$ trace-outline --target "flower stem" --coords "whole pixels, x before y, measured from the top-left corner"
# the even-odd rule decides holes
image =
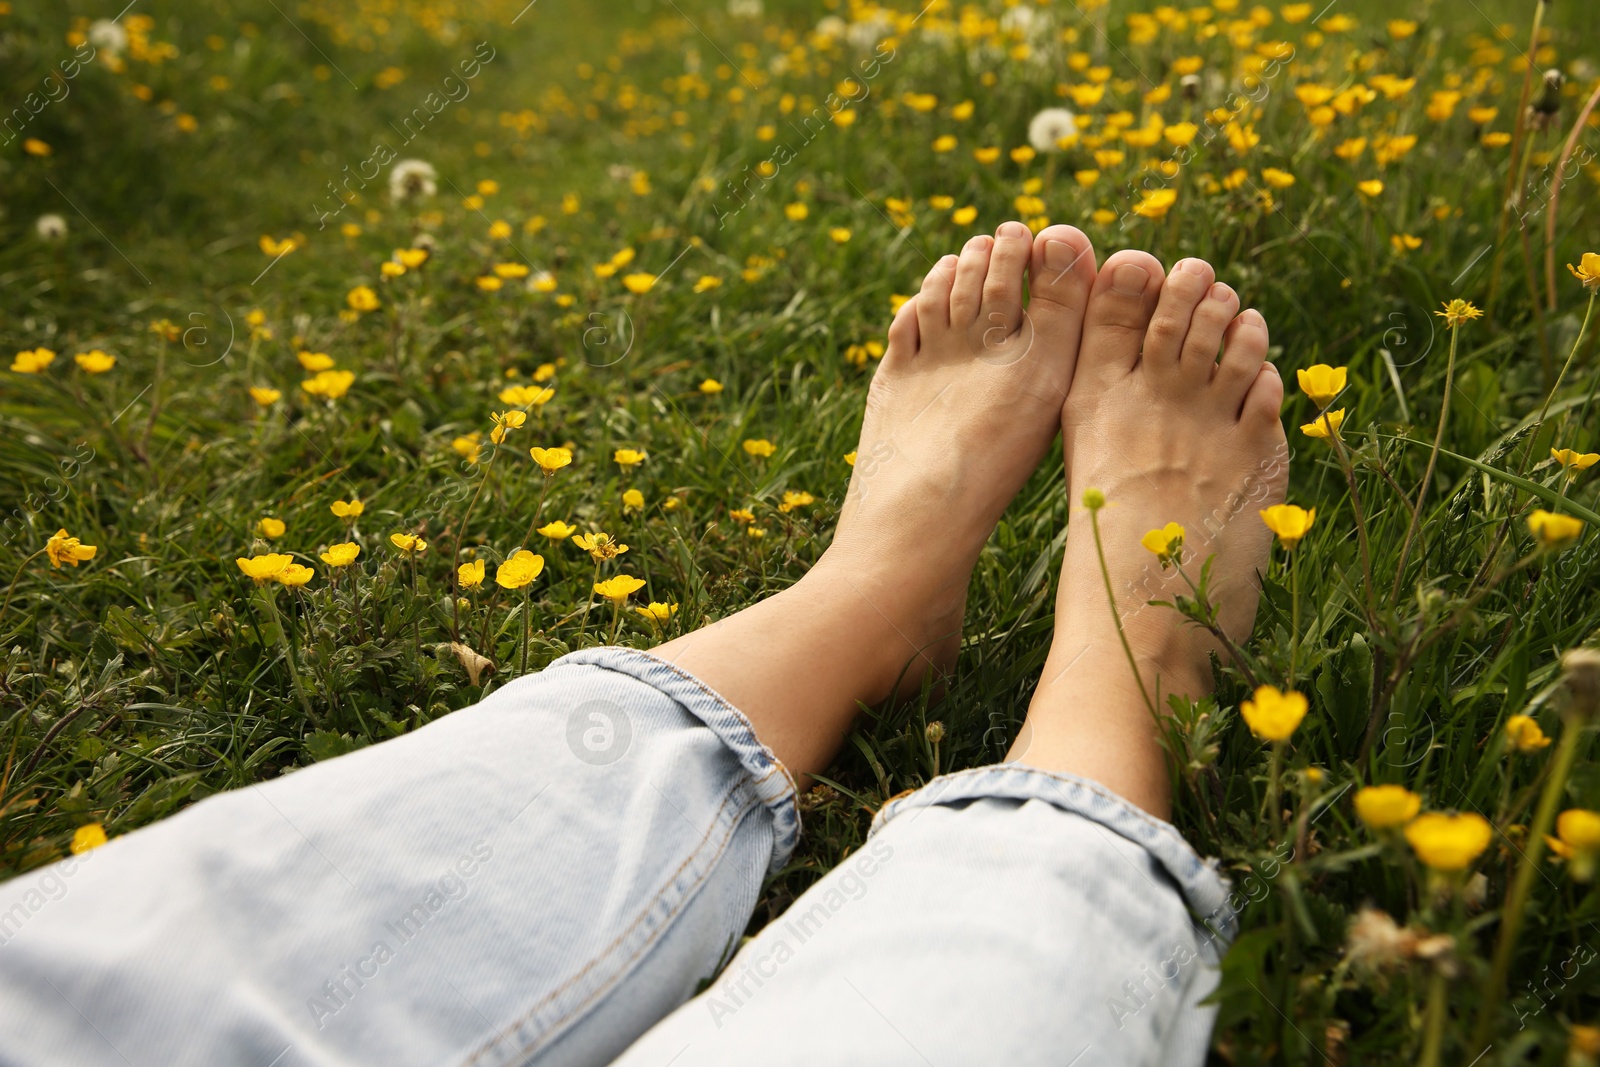
[[[551,479],[549,475],[545,475],[540,496],[534,514],[533,519],[523,540],[523,547],[528,547],[532,542],[548,491]]]
[[[1430,982],[1425,1027],[1424,1045],[1420,1060],[1421,1067],[1437,1067],[1442,1048],[1447,1009],[1447,981],[1441,969],[1436,965]]]
[[[523,585],[523,591],[522,620],[523,624],[520,661],[519,666],[519,676],[527,673],[528,654],[530,631],[530,616],[529,585]]]
[[[260,591],[273,621],[280,645],[285,655],[293,687],[301,705],[308,719],[315,719],[311,704],[300,679],[292,645],[284,628],[283,621],[276,604],[272,589],[262,586]]]
[[[1290,659],[1286,683],[1286,688],[1293,689],[1297,671],[1298,655],[1301,639],[1301,601],[1299,575],[1298,552],[1291,550],[1289,563],[1291,572],[1292,624]]]
[[[587,595],[580,624],[580,630],[576,641],[581,641],[586,631],[587,618],[591,608],[594,595],[592,591],[593,584],[597,582],[600,568],[600,562],[596,560],[591,583],[591,592]]]
[[[34,560],[45,553],[48,549],[40,549],[25,559],[16,572],[8,588],[5,600],[0,606],[0,618],[3,618],[8,607],[17,584],[25,568]]]
[[[1391,592],[1391,601],[1398,598],[1406,564],[1422,514],[1422,509],[1436,465],[1449,413],[1459,334],[1459,326],[1452,326],[1445,382],[1440,414],[1436,434],[1402,547]]]
[[[1091,508],[1089,512],[1091,527],[1101,572],[1115,628],[1141,695],[1153,719],[1159,721],[1159,715],[1151,699],[1141,676],[1138,665],[1125,634],[1117,607],[1107,564],[1104,555],[1101,535],[1098,524],[1097,509]]]
[[[1472,1049],[1481,1050],[1488,1043],[1494,1025],[1495,1009],[1499,1006],[1522,922],[1523,915],[1544,850],[1544,837],[1549,832],[1567,780],[1574,762],[1583,725],[1579,720],[1569,719],[1564,722],[1562,736],[1520,856],[1521,863],[1502,912],[1501,927],[1491,969],[1482,987]]]

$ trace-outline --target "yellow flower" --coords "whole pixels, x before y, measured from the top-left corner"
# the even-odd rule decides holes
[[[534,461],[547,476],[552,475],[558,470],[571,464],[573,457],[571,450],[563,447],[554,447],[548,448],[532,447],[529,452]]]
[[[267,539],[275,539],[283,535],[286,530],[286,524],[277,518],[269,517],[263,517],[258,521],[256,529],[261,536]]]
[[[1585,288],[1593,290],[1600,289],[1600,253],[1587,252],[1582,255],[1579,266],[1567,264],[1569,270],[1582,284]]]
[[[1422,800],[1420,796],[1399,785],[1382,785],[1362,788],[1355,796],[1354,801],[1357,814],[1370,828],[1377,830],[1389,829],[1409,823],[1419,813]]]
[[[418,536],[411,534],[397,532],[390,535],[390,542],[403,553],[409,556],[415,556],[424,553],[427,548],[427,542]]]
[[[1335,409],[1325,412],[1312,422],[1301,425],[1300,429],[1307,437],[1318,439],[1326,439],[1332,436],[1339,436],[1345,413],[1345,409]]]
[[[841,227],[831,227],[828,232],[830,239],[839,244],[847,243],[851,238],[852,232],[849,228]]]
[[[26,138],[22,144],[26,154],[38,157],[46,157],[52,154],[53,149],[48,143],[36,138]]]
[[[643,463],[647,458],[647,453],[637,450],[625,448],[614,451],[614,461],[625,470]]]
[[[622,496],[623,509],[625,513],[634,513],[643,509],[645,501],[642,492],[636,489],[627,489]]]
[[[302,381],[301,389],[310,395],[321,396],[331,400],[337,400],[345,395],[355,380],[355,375],[352,371],[326,370],[316,374],[313,378]]]
[[[1162,528],[1149,530],[1141,539],[1142,546],[1156,555],[1164,570],[1171,564],[1181,564],[1185,532],[1185,528],[1175,522],[1170,522]]]
[[[486,565],[484,560],[478,559],[460,565],[457,569],[457,579],[459,587],[463,589],[475,589],[484,582]]]
[[[290,563],[276,575],[276,579],[280,584],[290,587],[304,587],[315,574],[312,568],[296,563]]]
[[[380,305],[377,295],[369,286],[361,285],[350,290],[347,295],[347,304],[353,310],[359,312],[370,312],[378,309]]]
[[[858,453],[857,451],[853,450],[853,451],[846,453],[843,457],[844,462],[849,466],[853,468],[855,465]]]
[[[1454,872],[1466,869],[1487,847],[1491,838],[1491,826],[1483,817],[1473,813],[1453,815],[1431,812],[1414,819],[1405,829],[1405,837],[1420,860],[1434,871]]]
[[[629,550],[627,545],[619,543],[608,534],[601,532],[593,532],[588,535],[580,535],[572,537],[572,544],[589,553],[596,562],[603,562],[625,553]]]
[[[69,847],[72,854],[80,855],[107,843],[108,839],[102,824],[98,823],[92,823],[78,827],[75,831]]]
[[[481,291],[490,292],[499,291],[503,286],[503,281],[500,277],[493,275],[478,276],[475,280],[476,285]]]
[[[1529,753],[1541,750],[1552,743],[1552,739],[1546,736],[1536,721],[1528,715],[1518,714],[1510,717],[1505,724],[1505,731],[1508,745],[1513,751]]]
[[[508,411],[503,413],[491,412],[492,426],[490,434],[491,440],[496,444],[502,443],[509,432],[524,425],[527,417],[526,413],[521,411]]]
[[[630,293],[641,294],[648,292],[655,284],[658,276],[644,272],[636,272],[624,276],[623,283]]]
[[[1321,409],[1327,407],[1347,385],[1347,367],[1334,367],[1324,364],[1318,364],[1308,368],[1297,371],[1298,382],[1302,391]]]
[[[269,235],[263,235],[259,240],[258,245],[261,251],[267,256],[276,258],[294,251],[297,246],[293,237],[278,240]]]
[[[724,391],[724,385],[715,379],[708,378],[701,382],[698,388],[701,393],[707,395],[714,395]]]
[[[502,390],[497,396],[502,403],[519,407],[541,407],[553,399],[555,392],[554,388],[537,386],[514,385]]]
[[[47,540],[46,552],[53,569],[59,569],[63,563],[75,567],[81,562],[94,558],[97,552],[97,546],[82,544],[78,538],[69,535],[66,529],[62,528],[54,535]]]
[[[1595,854],[1600,851],[1600,812],[1584,809],[1567,809],[1557,817],[1557,839],[1546,837],[1546,842],[1557,854],[1569,859],[1587,857],[1591,868]]]
[[[1357,189],[1365,196],[1369,198],[1374,198],[1382,194],[1385,187],[1383,181],[1376,179],[1370,179],[1357,183]]]
[[[452,449],[470,464],[476,464],[481,454],[481,446],[478,442],[482,435],[475,432],[473,434],[458,436],[452,440],[451,445]]]
[[[496,583],[505,589],[520,589],[530,584],[541,574],[544,566],[544,558],[526,549],[521,549],[497,566],[495,578]]]
[[[1600,453],[1590,453],[1580,454],[1571,449],[1557,449],[1551,448],[1551,455],[1567,472],[1569,476],[1575,478],[1580,471],[1585,470],[1600,461]]]
[[[430,254],[428,250],[424,248],[396,249],[393,254],[393,259],[408,269],[413,270],[422,266],[429,258]]]
[[[678,610],[678,604],[669,604],[651,601],[646,607],[633,609],[639,614],[643,616],[654,625],[658,626],[668,621]]]
[[[1274,188],[1287,188],[1295,184],[1295,176],[1291,173],[1275,168],[1263,168],[1262,177],[1266,184]]]
[[[624,574],[620,574],[609,579],[594,583],[593,590],[595,594],[609,600],[619,609],[631,594],[644,587],[644,580]]]
[[[557,542],[564,540],[576,532],[577,527],[569,525],[561,520],[555,520],[538,529],[538,533]]]
[[[1294,505],[1279,504],[1259,512],[1266,526],[1277,536],[1285,549],[1293,549],[1310,530],[1315,520],[1316,508],[1306,510]]]
[[[695,293],[702,293],[721,286],[722,280],[720,277],[708,275],[702,275],[696,282],[692,288]]]
[[[1307,712],[1308,702],[1302,694],[1294,691],[1280,691],[1276,686],[1264,685],[1257,688],[1252,699],[1243,702],[1240,709],[1243,718],[1253,734],[1262,741],[1283,742],[1291,737]]]
[[[1547,548],[1559,547],[1575,539],[1581,534],[1584,527],[1583,520],[1550,512],[1543,509],[1538,509],[1530,514],[1527,521],[1530,532]]]
[[[954,150],[958,144],[958,139],[955,135],[946,134],[938,137],[932,142],[931,147],[935,153],[946,153]]]
[[[808,492],[800,491],[785,491],[782,496],[781,501],[778,507],[779,512],[787,514],[799,508],[809,506],[814,502],[814,496]]]
[[[742,442],[743,450],[749,455],[753,457],[767,458],[775,453],[776,447],[771,441],[764,439],[747,439]]]
[[[975,206],[968,205],[957,209],[951,215],[952,222],[959,226],[965,226],[971,224],[977,217],[978,211]]]
[[[735,522],[744,524],[754,523],[755,517],[753,509],[730,509],[730,516]]]
[[[745,531],[747,536],[752,539],[763,539],[766,535],[766,531],[760,527],[754,526],[750,526]]]
[[[337,568],[348,566],[356,560],[361,550],[359,545],[353,542],[346,542],[329,546],[326,552],[321,553],[320,557],[327,565]]]
[[[79,353],[74,356],[75,363],[85,372],[91,374],[101,374],[109,371],[116,365],[116,358],[99,349],[95,349],[85,353]]]
[[[253,400],[261,407],[269,407],[277,402],[281,397],[281,391],[274,388],[259,386],[251,386],[248,391]]]
[[[1160,219],[1166,215],[1177,199],[1177,192],[1173,189],[1157,189],[1146,193],[1132,208],[1133,213],[1145,218]]]
[[[520,263],[497,263],[493,268],[494,274],[503,279],[520,279],[528,276],[530,272],[530,266]]]
[[[1025,165],[1030,162],[1036,157],[1037,153],[1031,146],[1023,145],[1011,150],[1009,154],[1011,159],[1020,165]]]
[[[1171,144],[1177,147],[1187,146],[1192,143],[1199,131],[1199,127],[1191,122],[1185,121],[1166,126],[1163,131],[1164,138]]]
[[[274,553],[257,555],[249,558],[237,558],[236,563],[242,572],[259,584],[276,579],[294,562],[290,555]]]
[[[364,511],[364,505],[360,500],[354,498],[349,501],[337,500],[330,505],[330,511],[337,517],[348,520],[352,520],[362,515]]]
[[[535,381],[541,383],[548,381],[556,375],[558,367],[553,363],[543,363],[537,366],[533,375]]]
[[[980,164],[989,165],[998,161],[1001,151],[998,146],[979,147],[973,151],[973,158]]]
[[[1387,21],[1387,28],[1390,35],[1396,39],[1406,39],[1413,35],[1418,27],[1418,22],[1398,18]]]
[[[1458,298],[1443,303],[1443,310],[1435,312],[1436,316],[1446,319],[1447,327],[1453,329],[1463,322],[1468,321],[1481,317],[1482,311],[1468,301]]]
[[[303,351],[297,354],[297,360],[306,371],[313,374],[330,369],[335,366],[335,361],[325,353],[316,353]]]
[[[800,202],[796,202],[785,205],[784,211],[787,218],[792,221],[800,221],[805,219],[809,213],[807,205]]]
[[[55,360],[55,352],[40,347],[39,349],[19,351],[14,358],[10,369],[15,372],[29,374],[39,373],[50,365]]]

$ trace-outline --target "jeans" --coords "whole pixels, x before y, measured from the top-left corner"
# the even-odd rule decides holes
[[[1202,1064],[1214,1010],[1203,1007],[1235,918],[1223,880],[1172,829],[1091,782],[1011,764],[950,774],[883,806],[865,843],[748,943],[740,943],[766,877],[784,867],[801,832],[793,782],[736,709],[691,675],[642,651],[606,647],[577,652],[415,732],[260,784],[213,796],[170,818],[0,886],[0,1065],[456,1065],[655,1065],[844,1062],[899,1064]]]

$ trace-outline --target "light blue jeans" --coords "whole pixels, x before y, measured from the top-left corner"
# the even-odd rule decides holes
[[[1175,830],[1088,781],[1011,764],[948,775],[883,807],[867,842],[748,943],[740,944],[766,876],[783,868],[801,832],[793,783],[739,711],[691,675],[647,653],[609,647],[576,653],[412,734],[206,801],[91,852],[0,885],[0,1063],[32,1067],[385,1065],[807,1064],[817,1061],[887,1064],[1202,1064],[1213,1014],[1204,1006],[1239,903]]]

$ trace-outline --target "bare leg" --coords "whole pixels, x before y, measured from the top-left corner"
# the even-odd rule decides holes
[[[931,674],[937,678],[954,661],[971,570],[1000,516],[1050,447],[1074,370],[1083,310],[1096,273],[1089,239],[1073,227],[1052,226],[1033,240],[1025,226],[1011,221],[940,260],[890,326],[888,347],[870,388],[856,465],[834,541],[817,565],[795,586],[744,611],[653,650],[710,685],[748,716],[758,736],[797,777],[825,767],[848,731],[858,707],[886,699],[898,685],[913,692]],[[1024,274],[1032,278],[1033,300],[1024,314]]]
[[[1196,580],[1205,558],[1214,554],[1211,600],[1221,606],[1224,633],[1241,642],[1251,629],[1271,537],[1255,512],[1283,499],[1288,453],[1278,416],[1284,387],[1275,368],[1265,362],[1268,340],[1265,320],[1253,309],[1237,315],[1239,300],[1203,260],[1182,260],[1164,280],[1162,266],[1149,254],[1124,250],[1110,257],[1100,272],[1086,313],[1081,352],[1063,414],[1066,460],[1073,503],[1052,649],[1011,759],[1096,780],[1163,819],[1169,812],[1168,780],[1153,721],[1118,639],[1086,510],[1078,503],[1084,489],[1099,488],[1110,503],[1098,513],[1105,556],[1125,631],[1152,699],[1159,676],[1162,692],[1200,696],[1212,687],[1207,655],[1217,647],[1212,637],[1171,610],[1146,604],[1189,589],[1175,572],[1165,571],[1139,541],[1147,531],[1175,521],[1186,528],[1185,571]]]

